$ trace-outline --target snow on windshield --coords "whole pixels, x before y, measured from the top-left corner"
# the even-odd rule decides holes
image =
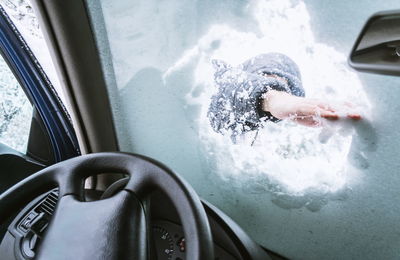
[[[95,19],[95,29],[98,36],[98,44],[109,43],[110,50],[102,50],[106,74],[115,73],[115,78],[107,79],[111,95],[117,91],[119,96],[111,98],[121,149],[145,154],[163,161],[184,172],[189,163],[200,163],[205,170],[198,174],[206,174],[224,181],[227,187],[249,194],[270,193],[273,203],[283,208],[305,208],[316,212],[330,200],[346,198],[349,190],[359,183],[361,173],[357,170],[368,168],[368,162],[361,149],[352,149],[355,141],[364,140],[362,146],[374,150],[373,139],[374,131],[369,122],[371,108],[358,75],[348,67],[346,53],[337,49],[337,45],[328,41],[319,42],[312,27],[310,14],[305,1],[277,0],[259,0],[230,3],[216,1],[193,5],[179,1],[135,3],[129,1],[101,2],[105,25]],[[236,144],[232,143],[230,136],[224,136],[213,131],[207,114],[211,99],[217,90],[214,80],[213,59],[221,60],[234,67],[257,55],[271,52],[278,52],[287,55],[299,66],[302,76],[302,81],[307,97],[328,100],[332,103],[350,102],[362,113],[363,119],[357,122],[344,119],[335,123],[326,122],[323,128],[307,128],[286,120],[277,123],[267,122],[258,134],[249,132]],[[187,149],[185,142],[199,146],[200,153],[193,149],[187,152],[194,155],[186,160],[177,160],[173,150]],[[195,180],[198,176],[194,173],[185,175],[195,185],[201,186],[206,184]],[[99,6],[91,2],[87,2],[95,17]],[[173,124],[164,125],[165,119]],[[108,38],[102,37],[105,30]],[[363,137],[368,132],[368,138]]]
[[[246,192],[253,193],[272,192],[275,204],[284,207],[298,207],[305,206],[311,211],[319,210],[326,202],[327,198],[344,198],[348,189],[357,182],[356,171],[347,171],[351,167],[368,167],[362,153],[352,156],[358,159],[348,161],[353,137],[357,132],[357,124],[346,120],[332,123],[326,122],[323,128],[312,128],[301,126],[289,121],[284,121],[277,123],[267,122],[256,138],[253,134],[248,134],[237,144],[233,144],[229,137],[213,132],[207,114],[211,96],[216,90],[213,78],[214,70],[211,63],[211,59],[221,59],[232,65],[238,65],[248,59],[262,53],[275,52],[284,53],[294,60],[300,68],[307,97],[321,98],[333,101],[351,101],[363,114],[363,124],[367,124],[370,105],[360,81],[355,72],[349,70],[346,61],[346,55],[328,44],[317,42],[311,29],[310,16],[304,3],[300,1],[296,4],[288,0],[274,0],[267,3],[258,1],[248,6],[251,11],[260,31],[256,33],[239,31],[225,24],[214,24],[195,46],[187,50],[181,58],[163,74],[163,78],[167,87],[173,85],[177,88],[192,88],[186,97],[187,111],[196,106],[201,111],[198,118],[192,118],[202,141],[202,149],[213,169],[218,176],[234,185],[243,187]],[[180,83],[177,79],[189,69],[194,69],[194,83],[180,81],[183,86],[175,86]]]
[[[368,254],[371,259],[381,257],[384,248],[386,259],[396,259],[398,246],[398,231],[392,227],[398,223],[399,209],[393,200],[398,194],[399,185],[397,151],[400,142],[396,131],[398,100],[398,78],[356,73],[346,63],[347,54],[362,26],[372,13],[399,6],[398,0],[384,1],[322,1],[316,0],[182,1],[178,0],[158,1],[103,0],[87,2],[101,56],[113,110],[121,150],[146,155],[165,163],[190,183],[201,197],[217,206],[236,221],[260,244],[289,258],[312,259],[359,258]],[[213,59],[222,60],[234,68],[254,56],[270,52],[281,52],[296,62],[302,74],[302,83],[307,97],[339,102],[348,101],[358,107],[364,118],[356,122],[345,120],[328,124],[321,128],[307,128],[285,120],[277,123],[267,122],[257,135],[251,131],[234,145],[230,136],[214,132],[207,116],[212,96],[218,91],[214,79]]]

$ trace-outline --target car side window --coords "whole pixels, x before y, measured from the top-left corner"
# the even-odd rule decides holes
[[[32,119],[33,107],[28,99],[21,86],[6,62],[3,57],[0,56],[0,143],[1,143],[17,151],[25,154],[27,149],[31,123]]]

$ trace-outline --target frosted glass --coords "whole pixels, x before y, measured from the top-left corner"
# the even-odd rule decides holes
[[[18,81],[1,55],[0,58],[0,143],[4,144],[22,153],[26,153],[32,118],[33,108]]]
[[[254,1],[184,1],[180,0],[158,1],[87,1],[109,89],[119,141],[122,150],[147,155],[164,163],[183,176],[203,198],[216,205],[234,219],[260,244],[292,259],[397,259],[400,245],[400,208],[394,200],[400,196],[397,153],[400,142],[397,128],[400,91],[398,87],[400,80],[394,77],[359,74],[348,67],[346,60],[353,43],[366,20],[376,11],[400,8],[398,1],[317,1],[264,0]],[[244,136],[239,145],[232,144],[229,138],[213,132],[206,116],[210,97],[215,91],[211,58],[223,59],[234,66],[258,54],[272,51],[281,52],[291,57],[300,67],[307,96],[332,100],[348,100],[361,109],[364,118],[359,123],[344,121],[314,129],[298,126],[290,122],[268,123],[260,132],[252,147],[253,135]]]

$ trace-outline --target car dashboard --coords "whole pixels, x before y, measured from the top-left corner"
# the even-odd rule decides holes
[[[0,251],[1,259],[16,259],[21,260],[30,259],[34,259],[36,252],[40,246],[40,242],[45,233],[47,227],[56,208],[58,197],[58,189],[53,189],[35,199],[22,209],[14,219],[9,226],[0,245]],[[152,249],[150,259],[167,260],[186,260],[186,243],[183,229],[179,220],[178,214],[169,199],[161,193],[154,193],[150,199],[150,226],[151,230],[150,239]],[[203,201],[209,221],[211,229],[213,235],[215,259],[222,260],[257,259],[284,259],[275,257],[273,253],[269,253],[252,241],[238,225],[216,208],[207,202]]]

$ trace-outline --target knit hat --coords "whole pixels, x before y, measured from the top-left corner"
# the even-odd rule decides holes
[[[248,60],[239,66],[240,68],[250,73],[255,73],[259,75],[276,75],[283,78],[287,80],[290,90],[291,94],[298,96],[304,96],[304,91],[302,91],[301,75],[298,67],[294,61],[287,56],[283,54],[279,53],[268,53],[266,54],[262,54]]]

